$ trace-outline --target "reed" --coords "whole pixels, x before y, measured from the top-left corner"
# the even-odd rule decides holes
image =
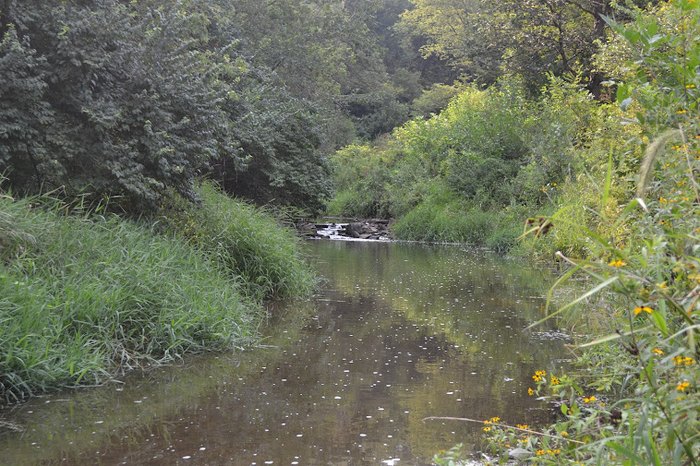
[[[190,245],[178,239],[155,234],[150,228],[111,216],[65,215],[64,206],[39,198],[13,200],[10,196],[1,196],[0,205],[0,401],[17,401],[36,393],[67,385],[100,383],[117,373],[143,365],[168,362],[192,352],[242,347],[254,341],[262,308],[243,292],[241,283]]]

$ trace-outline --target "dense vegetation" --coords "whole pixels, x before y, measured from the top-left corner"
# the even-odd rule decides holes
[[[372,138],[409,119],[412,101],[433,78],[422,78],[419,57],[390,32],[408,3],[403,0],[362,2],[289,0],[281,2],[215,0],[141,1],[96,0],[55,2],[33,0],[0,2],[0,277],[4,289],[0,299],[0,398],[12,402],[38,391],[63,385],[100,382],[117,370],[178,357],[186,352],[235,347],[253,341],[263,300],[309,295],[315,283],[292,234],[265,212],[229,197],[202,178],[213,180],[227,193],[260,204],[275,204],[268,212],[318,213],[331,189],[327,154],[357,137]],[[450,75],[449,67],[431,67],[432,76]]]
[[[697,464],[700,457],[698,435],[699,203],[700,4],[695,0],[649,1],[547,0],[490,2],[482,0],[178,0],[71,0],[59,2],[0,1],[0,172],[3,176],[0,204],[0,391],[11,401],[40,389],[104,379],[116,369],[175,357],[187,351],[235,347],[252,339],[262,299],[307,294],[314,284],[290,235],[268,215],[228,197],[234,195],[289,211],[394,219],[394,234],[405,239],[463,242],[557,260],[569,268],[557,285],[584,273],[592,288],[556,313],[601,336],[580,351],[579,371],[555,375],[546,367],[534,374],[531,391],[560,402],[562,416],[542,437],[489,420],[489,448],[503,459],[516,442],[537,462]],[[202,178],[215,180],[226,195]]]
[[[700,452],[697,388],[700,381],[697,340],[700,312],[698,271],[700,115],[700,5],[691,0],[674,0],[640,8],[633,3],[575,2],[527,2],[512,6],[523,15],[507,14],[507,3],[431,1],[415,1],[416,8],[404,14],[403,25],[428,35],[424,53],[441,55],[474,79],[438,114],[409,121],[378,142],[350,145],[332,157],[338,191],[328,207],[336,215],[394,217],[394,232],[399,238],[466,242],[506,250],[515,246],[519,251],[562,263],[567,271],[554,287],[584,275],[591,288],[550,316],[597,336],[581,342],[575,368],[566,375],[545,367],[535,373],[529,392],[561,407],[558,421],[539,432],[516,423],[528,422],[522,413],[497,413],[483,424],[488,448],[503,463],[513,451],[530,462],[551,464],[574,461],[601,464],[698,464]],[[435,459],[445,465],[458,457],[456,450]],[[577,56],[576,67],[565,58]],[[494,41],[480,40],[495,33]]]
[[[52,198],[38,197],[15,199],[6,194],[1,196],[0,223],[0,356],[0,400],[16,401],[34,393],[62,385],[101,383],[115,373],[148,364],[172,361],[189,352],[239,348],[254,343],[262,313],[260,298],[303,296],[313,288],[314,278],[300,256],[293,233],[280,228],[274,219],[254,210],[251,206],[234,201],[207,185],[197,190],[203,201],[200,206],[183,208],[178,217],[196,226],[197,236],[184,224],[171,224],[164,233],[161,224],[127,222],[114,215],[80,211]],[[227,228],[218,228],[217,222],[235,219]],[[194,219],[208,219],[200,224]]]
[[[219,181],[227,192],[257,201],[291,205],[312,212],[319,210],[330,189],[326,154],[358,137],[373,138],[408,119],[411,101],[435,78],[424,78],[415,64],[422,60],[404,48],[390,30],[407,4],[403,0],[361,2],[288,0],[281,2],[214,0],[186,0],[173,3],[160,0],[125,2],[106,0],[51,2],[31,0],[2,2],[0,10],[0,169],[16,193],[34,193],[60,188],[69,198],[82,193],[96,200],[109,196],[113,205],[134,214],[155,209],[174,193],[194,200],[193,186],[197,176],[207,173]]]

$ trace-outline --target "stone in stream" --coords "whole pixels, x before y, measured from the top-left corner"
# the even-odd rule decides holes
[[[325,223],[297,222],[296,227],[300,235],[309,239],[316,238],[342,239],[342,237],[366,240],[386,240],[391,238],[388,226],[389,220],[377,220],[373,219],[360,222],[342,223]]]
[[[526,460],[527,459],[533,455],[531,451],[521,448],[516,448],[509,450],[508,453],[509,458],[518,461]]]
[[[347,235],[348,236],[354,238],[360,238],[364,231],[364,224],[360,223],[350,223],[346,226],[345,231]]]

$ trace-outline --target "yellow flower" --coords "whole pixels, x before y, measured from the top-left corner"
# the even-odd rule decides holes
[[[583,402],[589,404],[587,403],[591,403],[597,400],[597,398],[593,395],[589,396],[591,397],[585,397],[583,398]]]
[[[681,392],[685,392],[689,387],[690,385],[688,381],[682,381],[684,382],[680,382],[676,387],[676,390]]]
[[[618,268],[622,267],[626,265],[626,264],[627,263],[620,259],[616,259],[608,263],[609,266],[613,267]]]
[[[528,387],[528,394],[529,396],[533,396],[534,394],[534,390],[532,388]]]
[[[675,356],[673,359],[676,366],[690,366],[694,364],[695,360],[691,357],[686,357],[682,356],[678,355],[680,356]]]
[[[546,371],[544,370],[537,370],[533,376],[532,375],[532,379],[536,382],[539,382],[543,380],[543,379],[546,375]]]
[[[521,429],[525,429],[525,430],[529,429],[529,425],[527,424],[516,424],[516,426],[514,427]]]
[[[542,456],[546,454],[545,450],[539,449],[541,450],[538,450],[534,453],[538,456]]]
[[[560,384],[560,380],[559,378],[555,376],[551,376],[551,385],[554,386],[558,385]]]
[[[568,438],[569,434],[567,431],[562,431],[560,434],[561,436],[566,438],[567,436]]]
[[[490,422],[494,423],[498,423],[501,420],[500,417],[492,417],[490,420]]]
[[[688,84],[684,87],[687,89],[694,89],[696,87],[695,84],[694,84],[690,83],[692,84]],[[691,3],[690,1],[689,3]]]
[[[653,313],[653,309],[647,306],[643,306],[639,307],[639,306],[634,308],[634,312],[635,316],[641,314],[639,313],[645,312],[649,314]]]
[[[676,114],[683,115],[681,114],[685,114],[688,112],[684,109],[681,109],[676,111]]]
[[[652,351],[655,354],[661,356],[665,354],[663,350],[659,348],[653,348]]]
[[[491,431],[492,428],[490,427],[485,427],[482,429],[484,432],[488,432]]]

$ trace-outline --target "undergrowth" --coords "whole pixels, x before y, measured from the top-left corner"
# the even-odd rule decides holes
[[[137,367],[174,361],[187,353],[238,348],[253,344],[263,312],[260,300],[264,297],[292,297],[308,294],[314,285],[313,275],[302,260],[296,240],[290,231],[280,229],[273,219],[250,206],[229,199],[209,185],[201,187],[202,206],[187,208],[187,224],[171,223],[172,229],[164,233],[162,225],[127,221],[116,216],[83,212],[47,197],[14,199],[9,195],[0,195],[0,401],[16,402],[35,394],[64,386],[100,384],[118,373]]]
[[[301,254],[300,241],[294,231],[279,224],[272,215],[247,203],[233,199],[208,182],[204,182],[196,190],[202,204],[194,205],[183,200],[180,204],[164,210],[159,222],[166,227],[167,231],[185,239],[229,272],[233,278],[239,277],[248,294],[256,299],[283,299],[309,295],[316,283],[314,274]]]

